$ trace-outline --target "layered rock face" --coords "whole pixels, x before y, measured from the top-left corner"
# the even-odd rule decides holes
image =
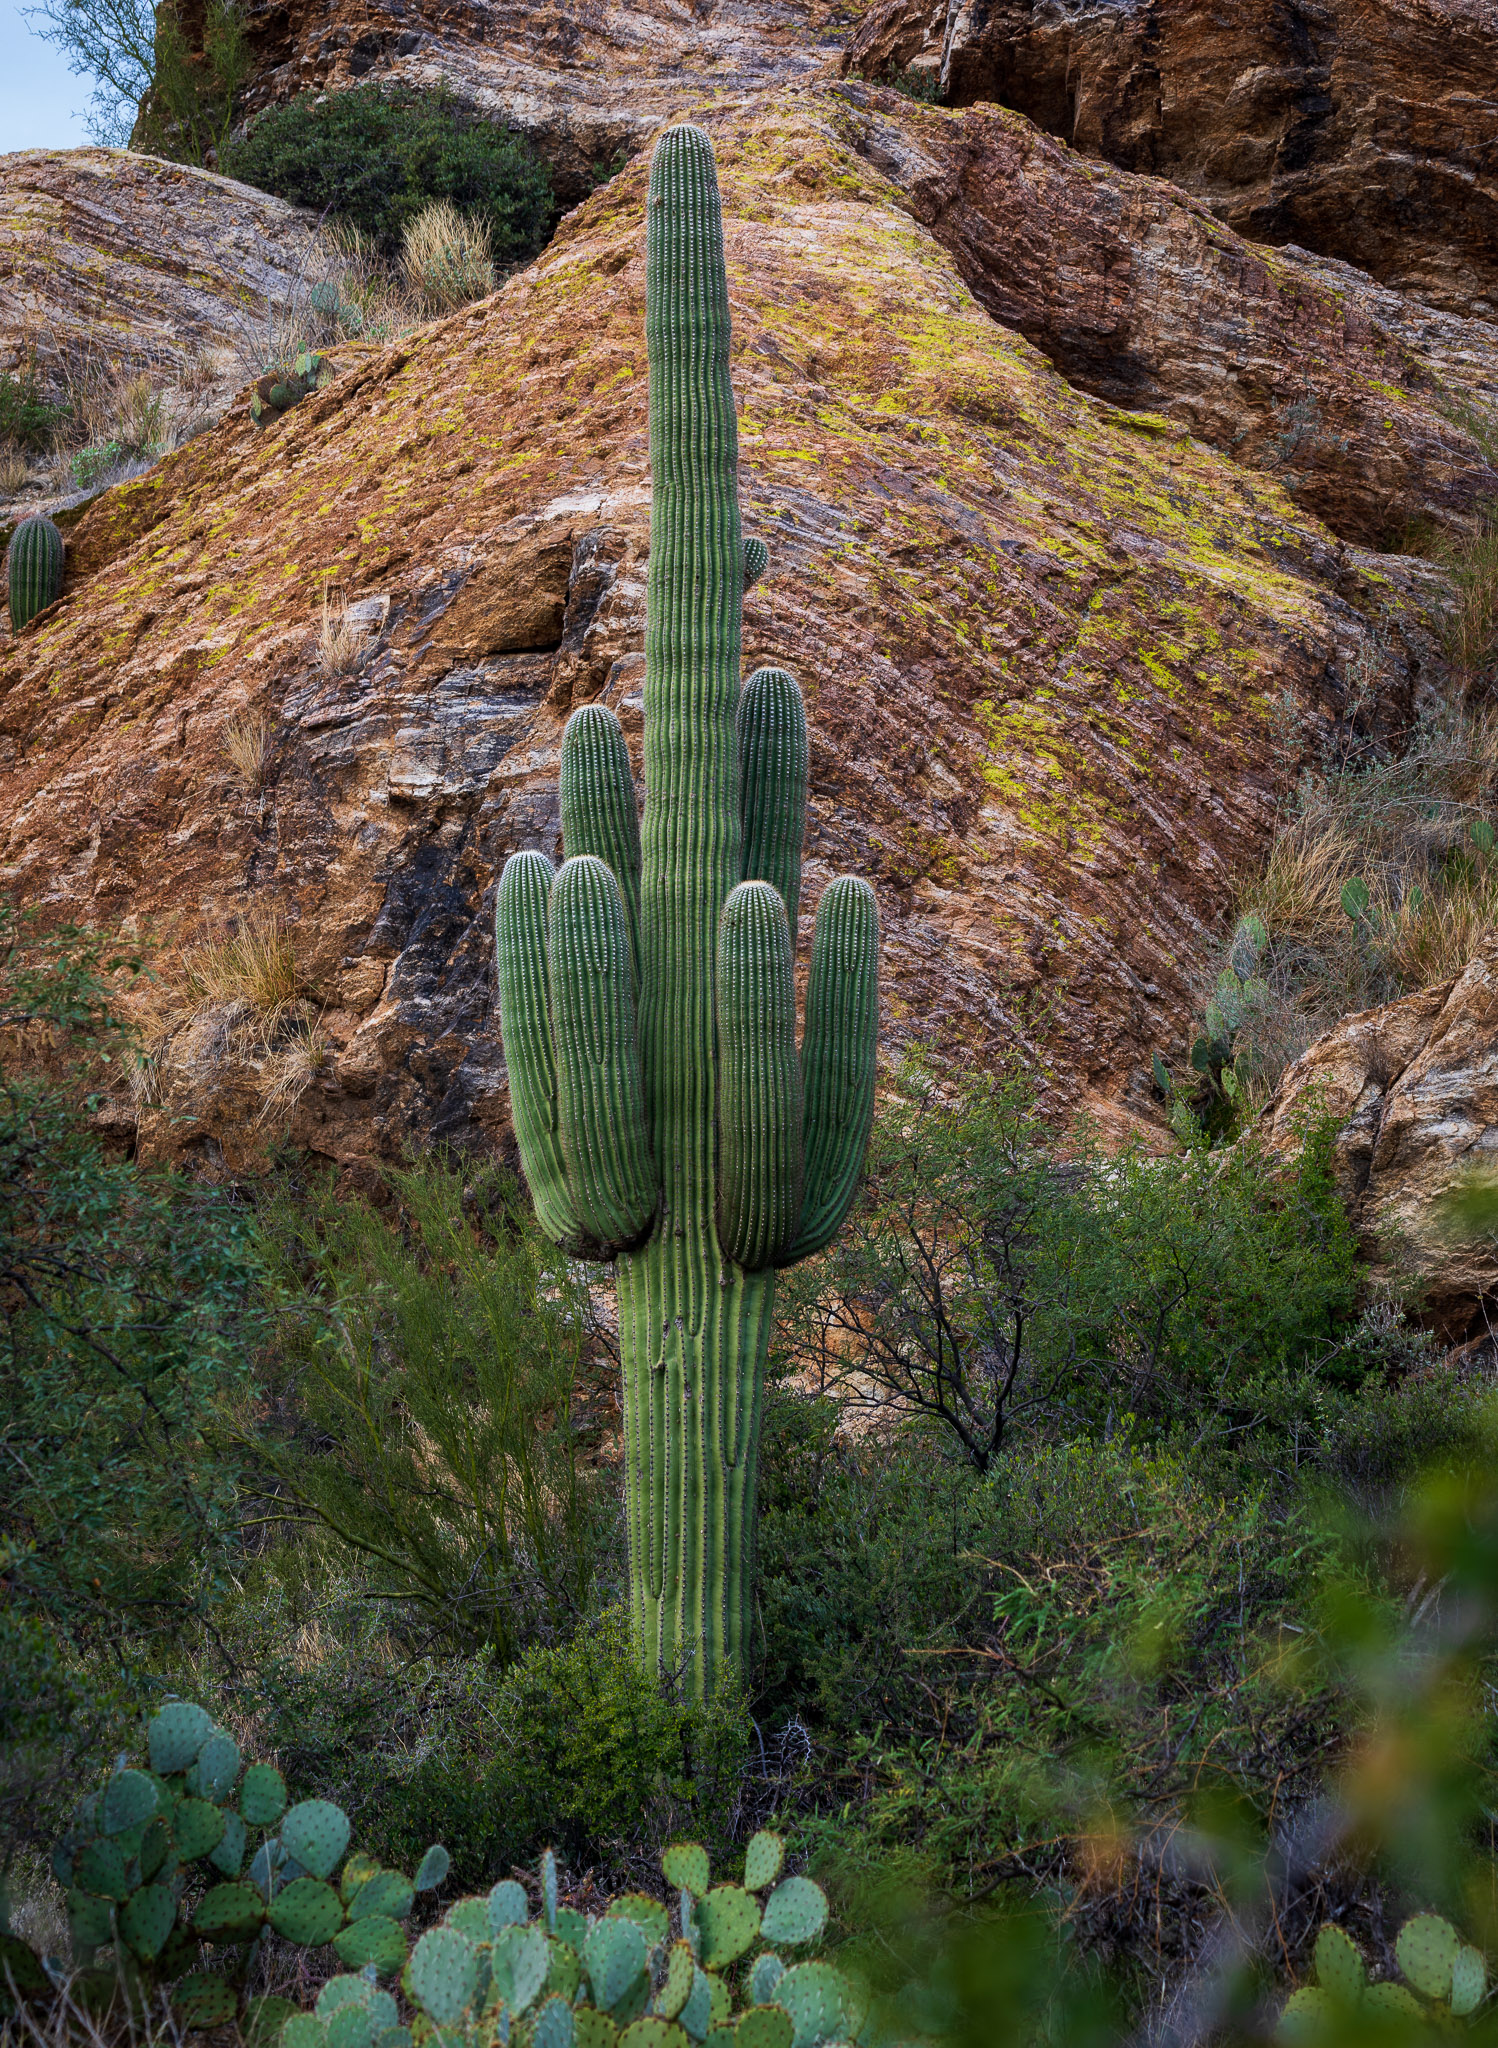
[[[35,150],[0,156],[0,372],[13,371],[29,356],[52,396],[64,395],[64,358],[101,360],[112,370],[180,371],[189,360],[241,349],[252,354],[266,310],[291,294],[308,252],[316,222],[278,199],[205,171],[115,149]]]
[[[1498,937],[1493,937],[1455,980],[1377,1009],[1349,1016],[1307,1051],[1288,1072],[1265,1116],[1270,1143],[1293,1150],[1307,1116],[1326,1110],[1339,1120],[1337,1163],[1341,1191],[1376,1263],[1382,1257],[1406,1280],[1413,1276],[1425,1289],[1425,1305],[1453,1340],[1483,1333],[1482,1305],[1498,1290],[1498,1247],[1490,1236],[1464,1243],[1454,1239],[1443,1215],[1444,1199],[1463,1172],[1490,1177],[1498,1167]]]
[[[387,79],[424,90],[443,87],[461,103],[529,134],[551,165],[560,199],[573,204],[634,153],[664,120],[781,82],[805,79],[835,63],[846,32],[846,12],[833,0],[611,0],[607,6],[580,5],[572,0],[317,0],[247,0],[242,16],[257,66],[248,102],[252,109],[305,90]]]
[[[1216,216],[1258,242],[1295,244],[1358,265],[1383,282],[1455,312],[1492,319],[1498,312],[1498,18],[1488,0],[1254,0],[1230,7],[1197,0],[879,0],[852,34],[843,62],[847,71],[878,79],[909,67],[936,81],[951,105],[998,100],[1086,153],[1131,170],[1162,174],[1207,200]]]
[[[557,740],[569,707],[602,695],[638,740],[647,498],[641,162],[572,214],[546,255],[492,299],[365,361],[259,437],[239,415],[89,509],[74,534],[65,598],[0,653],[0,853],[8,886],[76,916],[160,940],[162,979],[150,1076],[115,1113],[141,1148],[241,1171],[280,1133],[350,1165],[426,1138],[498,1138],[507,1110],[492,1004],[490,910],[495,873],[516,846],[557,850]],[[1188,1025],[1198,964],[1297,774],[1356,696],[1393,728],[1437,671],[1433,619],[1444,585],[1426,563],[1360,554],[1295,505],[1279,481],[1238,466],[1186,430],[1088,396],[977,302],[953,253],[917,222],[898,159],[929,153],[931,119],[904,101],[823,87],[766,93],[710,116],[724,182],[746,527],[768,538],[772,566],[746,603],[746,661],[783,660],[806,686],[814,736],[807,904],[831,872],[864,872],[878,889],[886,927],[886,1042],[986,1060],[1020,1049],[1059,1108],[1089,1107],[1114,1126],[1148,1104],[1143,1064]],[[246,923],[285,940],[310,1044],[298,1087],[252,985],[214,994],[181,965],[184,949]],[[320,597],[331,583],[370,621],[371,647],[343,670],[319,661]]]
[[[1393,550],[1423,521],[1441,529],[1470,523],[1498,490],[1483,422],[1498,408],[1498,327],[1440,312],[1375,283],[1346,265],[1246,242],[1171,184],[1092,165],[1012,112],[984,106],[956,115],[854,85],[859,152],[893,180],[911,212],[954,257],[965,283],[995,318],[1031,339],[1071,381],[1121,407],[1162,414],[1245,465],[1268,472],[1342,537]]]

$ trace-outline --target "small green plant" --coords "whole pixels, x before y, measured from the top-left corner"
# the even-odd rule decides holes
[[[937,72],[925,67],[907,66],[890,72],[884,82],[893,90],[921,104],[934,105],[939,103],[941,94],[940,76]]]
[[[1241,1032],[1270,1002],[1270,990],[1259,969],[1269,938],[1263,919],[1251,913],[1240,920],[1234,936],[1229,961],[1218,978],[1214,994],[1206,1005],[1203,1030],[1192,1040],[1188,1065],[1198,1078],[1191,1094],[1182,1093],[1158,1051],[1152,1055],[1151,1072],[1156,1087],[1170,1105],[1172,1129],[1186,1143],[1232,1137],[1241,1120],[1250,1075],[1237,1043]]]
[[[8,600],[12,629],[18,632],[62,595],[65,547],[61,532],[49,518],[36,517],[23,520],[14,531],[8,554]]]
[[[51,446],[58,429],[69,416],[69,406],[49,402],[43,395],[36,372],[34,356],[27,356],[17,371],[0,374],[0,442],[9,441],[36,452],[44,451]]]
[[[125,453],[124,445],[120,440],[112,438],[107,441],[89,446],[75,452],[70,461],[71,474],[76,487],[81,490],[91,490],[121,461]]]
[[[291,1806],[281,1772],[266,1763],[244,1766],[238,1743],[198,1705],[176,1701],[159,1710],[148,1726],[144,1769],[122,1762],[100,1789],[85,1796],[51,1858],[52,1873],[65,1890],[74,1964],[81,1967],[69,1994],[87,2009],[105,2010],[118,1999],[137,2009],[167,1988],[177,2024],[192,2029],[229,2024],[244,2011],[248,2031],[259,2034],[296,2011],[286,2000],[245,2000],[254,1946],[267,1927],[300,1947],[332,1947],[347,1968],[389,1978],[398,1973],[409,1952],[403,1925],[418,1892],[440,1886],[449,1868],[445,1849],[429,1848],[414,1881],[380,1867],[366,1855],[347,1856],[351,1823],[339,1806],[317,1798]],[[0,1935],[0,1962],[24,2002],[52,1997],[54,1969],[15,1934]],[[216,1951],[220,1968],[202,1968],[205,1950]]]
[[[1432,2022],[1444,2031],[1475,2012],[1487,1990],[1487,1966],[1479,1951],[1462,1943],[1456,1930],[1442,1917],[1426,1911],[1407,1919],[1396,1940],[1395,1957],[1405,1981],[1369,1982],[1365,1960],[1356,1943],[1339,1926],[1323,1925],[1315,1944],[1315,1984],[1298,1988],[1286,2002],[1276,2030],[1276,2040],[1305,2048],[1357,2038],[1365,2028],[1382,2038],[1401,2038],[1406,2027],[1423,2040]]]
[[[334,370],[326,357],[317,352],[302,350],[296,357],[290,369],[273,367],[255,383],[250,403],[250,415],[255,428],[262,429],[278,419],[307,396],[326,387],[333,380]]]
[[[364,328],[364,315],[358,304],[343,298],[338,281],[326,280],[313,285],[308,302],[312,311],[333,323],[342,333],[352,338],[360,337]]]

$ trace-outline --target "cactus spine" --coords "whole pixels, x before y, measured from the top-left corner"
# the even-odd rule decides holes
[[[12,629],[19,631],[61,596],[63,583],[64,541],[56,524],[43,516],[24,519],[16,528],[9,549],[8,598]]]
[[[647,335],[653,492],[646,637],[644,835],[640,835],[626,745],[612,711],[590,704],[569,720],[561,755],[564,864],[555,877],[538,853],[513,855],[498,889],[496,942],[501,1021],[522,1161],[543,1228],[572,1251],[618,1259],[632,1616],[642,1657],[663,1663],[690,1652],[699,1689],[747,1652],[761,1393],[777,1269],[822,1248],[840,1225],[854,1194],[872,1117],[877,1026],[878,909],[868,883],[844,876],[827,888],[817,914],[803,1044],[796,1046],[794,951],[809,762],[804,705],[793,677],[769,668],[740,683],[741,596],[768,560],[763,543],[741,535],[721,213],[711,144],[698,128],[668,130],[652,159],[647,227]]]

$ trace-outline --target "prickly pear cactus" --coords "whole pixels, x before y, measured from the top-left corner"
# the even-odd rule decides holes
[[[780,1947],[805,1948],[817,1940],[827,1922],[827,1902],[819,1887],[805,1877],[780,1878],[784,1851],[778,1837],[764,1831],[749,1844],[743,1884],[712,1884],[707,1853],[697,1844],[676,1845],[662,1855],[663,1874],[679,1894],[680,1933],[673,1939],[668,1910],[638,1893],[619,1896],[600,1914],[586,1916],[558,1902],[555,1861],[549,1851],[542,1861],[543,1912],[532,1921],[525,1892],[512,1880],[501,1881],[487,1896],[461,1899],[417,1942],[402,1977],[402,1988],[419,2013],[410,2039],[419,2048],[695,2048],[813,2048],[869,2038],[866,2003],[849,1979],[824,1961],[785,1962],[767,1950],[750,1955],[772,1927]],[[282,2048],[325,2048],[293,2027],[283,2033]]]
[[[1299,2048],[1319,2048],[1353,2040],[1364,2026],[1380,2040],[1420,2042],[1451,2031],[1476,2012],[1487,1991],[1486,1963],[1478,1950],[1463,1944],[1456,1930],[1440,1916],[1423,1912],[1406,1921],[1395,1942],[1395,1957],[1405,1981],[1369,1982],[1363,1954],[1342,1928],[1323,1926],[1316,1941],[1314,1964],[1316,1982],[1296,1990],[1285,2005],[1276,2030],[1276,2039]]]
[[[327,2041],[307,2039],[300,2048],[404,2048],[385,2037],[396,2018],[393,2002],[375,1984],[395,1977],[407,1960],[406,1919],[422,1886],[359,1855],[348,1856],[349,1822],[338,1806],[317,1799],[291,1806],[281,1773],[264,1763],[243,1769],[238,1745],[200,1706],[178,1701],[162,1708],[149,1724],[144,1768],[122,1767],[79,1804],[72,1825],[52,1854],[52,1872],[64,1890],[74,1969],[72,1996],[103,2009],[121,1997],[138,2006],[168,1987],[175,2020],[184,2028],[216,2027],[239,2019],[252,2048],[267,2048],[295,2008],[283,2000],[244,2000],[250,1962],[267,1929],[302,1947],[331,1947],[362,1989],[358,1995],[373,2016],[366,2040],[356,2015],[327,2020]],[[66,1967],[61,1959],[41,1958],[9,1934],[0,1937],[0,1954],[23,2001],[47,2002]],[[429,1890],[447,1873],[446,1852],[433,1848],[423,1862]],[[217,1951],[216,1967],[205,1969],[205,1947]]]
[[[683,125],[667,130],[654,151],[648,200],[646,310],[652,491],[644,708],[645,802],[642,831],[625,740],[612,710],[589,704],[567,724],[560,763],[564,865],[523,850],[503,870],[495,914],[500,1017],[521,1159],[542,1228],[574,1254],[617,1260],[632,1618],[641,1657],[652,1666],[691,1656],[697,1690],[744,1657],[750,1615],[761,1398],[777,1270],[819,1252],[837,1232],[857,1190],[874,1105],[879,924],[874,892],[862,878],[836,878],[818,903],[799,1047],[795,966],[808,769],[806,716],[798,683],[775,668],[741,681],[741,599],[769,562],[764,542],[741,535],[728,295],[715,160],[706,134]]]
[[[22,520],[14,531],[8,553],[8,601],[12,629],[19,632],[36,616],[59,598],[62,591],[65,547],[61,532],[51,520],[41,516]]]
[[[332,380],[334,372],[326,357],[314,351],[299,352],[290,369],[272,368],[253,387],[250,408],[252,422],[258,428],[263,428],[282,416],[312,392],[325,388]]]

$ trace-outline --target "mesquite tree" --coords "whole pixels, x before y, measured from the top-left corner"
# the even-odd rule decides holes
[[[699,128],[668,130],[652,158],[647,229],[647,332],[653,493],[647,610],[643,845],[624,735],[610,709],[586,705],[568,721],[561,757],[562,868],[529,851],[507,861],[497,898],[497,959],[502,1028],[521,1158],[540,1222],[556,1242],[586,1256],[617,1259],[632,1614],[641,1656],[664,1664],[691,1654],[699,1689],[723,1663],[743,1661],[749,1625],[761,1395],[777,1269],[818,1252],[838,1230],[857,1186],[872,1116],[878,1012],[878,914],[869,884],[844,876],[827,887],[817,910],[802,1044],[797,1052],[794,958],[808,769],[805,710],[796,681],[772,668],[739,683],[742,591],[766,563],[764,543],[741,537],[721,213],[712,148]]]

